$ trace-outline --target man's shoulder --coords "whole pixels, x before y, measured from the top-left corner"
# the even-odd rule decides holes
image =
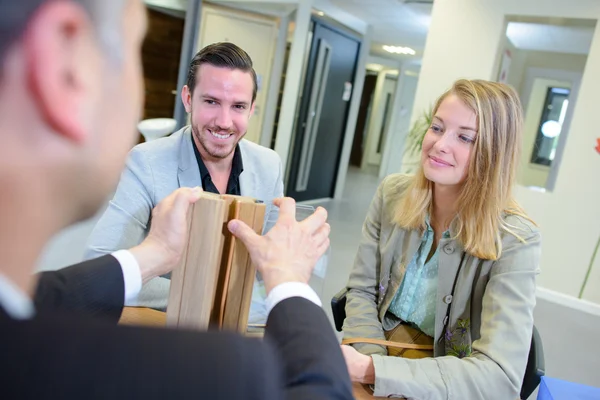
[[[244,161],[249,158],[261,161],[261,163],[273,165],[271,164],[275,162],[280,163],[281,162],[278,153],[271,149],[260,145],[245,139],[242,139],[239,143],[241,151],[243,156],[245,156]]]

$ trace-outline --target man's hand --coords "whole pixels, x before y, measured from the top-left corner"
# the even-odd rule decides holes
[[[130,250],[139,263],[143,284],[155,277],[170,272],[180,260],[187,242],[189,232],[188,213],[190,206],[198,200],[202,192],[200,187],[194,188],[180,188],[164,199],[153,209],[150,232],[143,242]]]
[[[341,349],[346,362],[351,381],[366,384],[375,384],[375,374],[373,361],[371,357],[360,353],[352,347],[347,345],[341,345]]]
[[[325,252],[329,246],[330,225],[326,223],[327,211],[320,206],[315,213],[301,222],[296,221],[295,215],[296,209],[294,200],[289,198],[275,199],[273,203],[280,208],[279,217],[274,227],[264,236],[260,236],[244,223],[238,220],[231,220],[228,226],[230,231],[243,242],[249,252],[251,258],[256,265],[264,280],[267,293],[279,284],[289,282],[297,282],[308,283],[315,265],[318,260]]]

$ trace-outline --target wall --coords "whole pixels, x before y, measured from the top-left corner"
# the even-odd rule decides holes
[[[518,90],[522,97],[527,94],[523,92],[525,89],[525,78],[527,70],[531,68],[540,68],[583,73],[587,59],[586,55],[532,51],[516,49],[517,58],[522,61],[511,65],[509,76],[509,83]]]
[[[419,73],[417,68],[413,67],[415,69],[403,68],[397,82],[394,106],[394,113],[392,114],[386,141],[384,147],[382,161],[379,175],[380,179],[392,173],[396,173],[402,170],[403,154],[406,145],[405,141],[410,128],[410,121],[416,89],[419,77]]]
[[[600,234],[600,218],[598,173],[600,169],[600,156],[593,150],[598,136],[596,119],[597,111],[597,95],[600,91],[600,30],[596,29],[581,84],[577,106],[574,111],[569,138],[566,144],[554,191],[550,193],[540,193],[524,187],[517,187],[516,197],[529,213],[538,223],[543,235],[541,266],[542,272],[538,280],[539,286],[578,297]],[[547,0],[542,7],[534,0],[436,0],[432,10],[432,18],[424,55],[413,112],[412,121],[459,77],[495,79],[497,73],[502,41],[506,31],[506,15],[517,15],[572,18],[600,18],[600,2],[593,0]]]

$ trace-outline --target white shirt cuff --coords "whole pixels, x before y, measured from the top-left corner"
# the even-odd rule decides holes
[[[141,291],[142,283],[141,271],[138,263],[134,256],[127,250],[120,250],[110,254],[116,258],[122,268],[125,292],[124,304],[126,305],[131,301],[136,299]]]
[[[271,290],[265,301],[267,314],[269,314],[274,307],[280,302],[291,297],[302,297],[312,302],[322,308],[322,304],[319,297],[313,289],[307,284],[299,282],[287,282],[278,285]]]

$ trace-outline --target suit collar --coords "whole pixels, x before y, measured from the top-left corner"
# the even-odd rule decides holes
[[[252,144],[243,138],[238,144],[240,151],[242,160],[244,160],[244,168],[239,177],[241,195],[247,197],[258,198],[258,188],[261,187],[260,183],[256,174],[255,168],[258,162],[250,151]],[[258,200],[264,200],[263,198]]]

